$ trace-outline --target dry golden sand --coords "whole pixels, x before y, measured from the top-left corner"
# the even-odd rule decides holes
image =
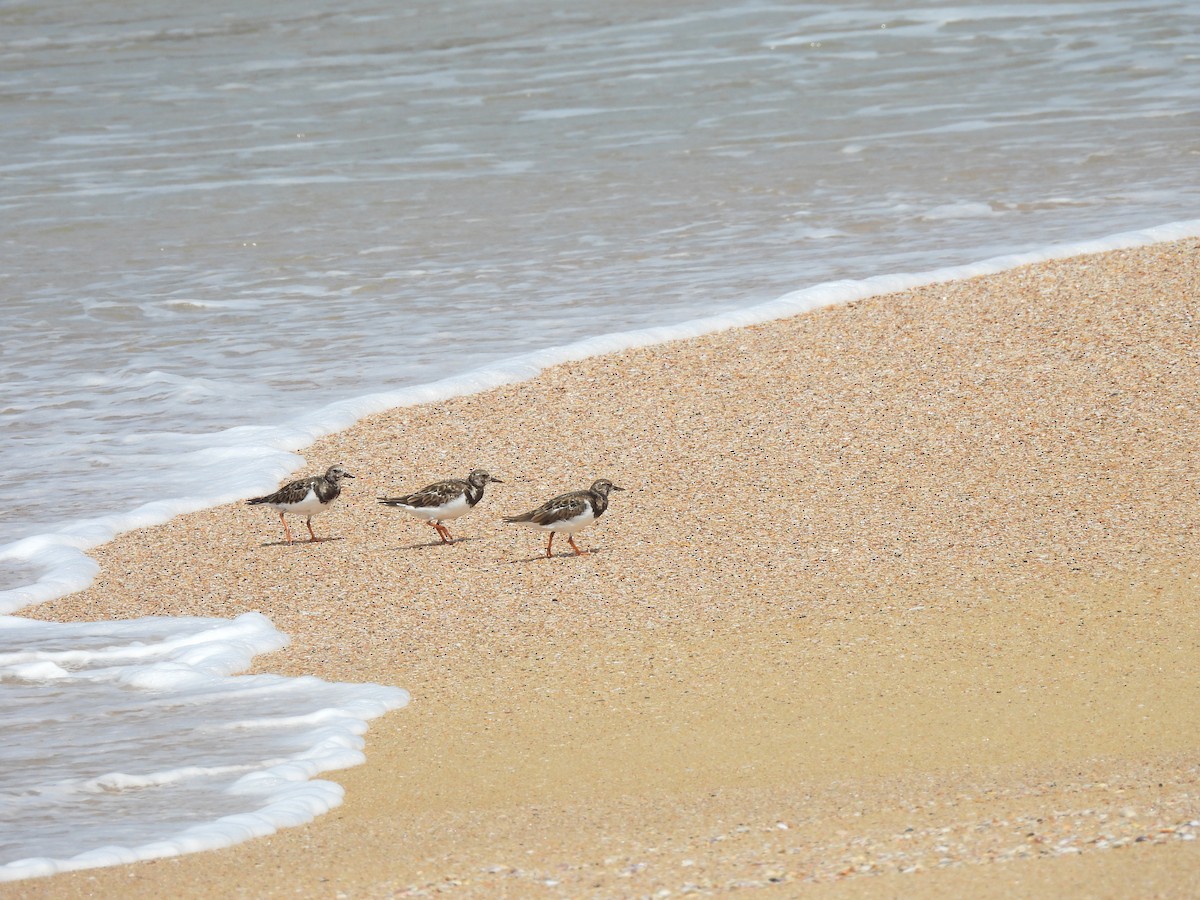
[[[1200,241],[1192,239],[923,288],[758,326],[557,367],[522,385],[376,416],[307,450],[307,473],[339,460],[360,476],[316,529],[338,539],[286,547],[273,514],[234,504],[126,535],[96,552],[103,572],[93,588],[32,612],[55,620],[265,611],[294,644],[258,661],[263,670],[406,686],[413,703],[371,724],[366,765],[332,775],[348,789],[345,805],[309,825],[218,852],[18,883],[4,893],[32,897],[125,896],[674,896],[758,887],[750,896],[1195,896],[1200,894],[1200,678],[1200,548],[1196,438],[1200,431]],[[498,520],[603,475],[626,487],[597,526],[577,538],[593,554],[540,559],[544,537]],[[427,525],[373,503],[374,495],[464,473],[480,465],[507,479],[452,528],[462,542],[442,547]]]

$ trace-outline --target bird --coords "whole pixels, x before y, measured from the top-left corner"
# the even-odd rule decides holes
[[[342,465],[333,465],[322,475],[307,477],[290,482],[272,494],[246,500],[247,505],[266,505],[278,510],[288,544],[292,544],[292,537],[285,517],[287,513],[305,516],[312,543],[318,541],[311,524],[312,517],[328,509],[341,493],[340,483],[343,478],[355,478]]]
[[[551,549],[556,532],[566,533],[568,541],[578,557],[588,552],[580,549],[573,540],[573,534],[595,522],[607,510],[610,492],[626,490],[605,479],[593,481],[591,488],[566,493],[553,498],[530,512],[503,518],[506,523],[523,525],[548,531],[550,535],[545,554],[548,559],[552,556]]]
[[[378,503],[401,509],[417,517],[436,529],[443,543],[448,544],[453,543],[454,539],[444,522],[460,517],[476,506],[483,497],[485,486],[489,483],[505,483],[482,469],[475,469],[464,479],[450,479],[434,483],[410,494],[394,497],[378,497]]]

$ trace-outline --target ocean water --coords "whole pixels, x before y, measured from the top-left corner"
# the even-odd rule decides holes
[[[909,3],[631,2],[592,4],[349,0],[296,10],[294,4],[112,0],[88,4],[0,2],[0,600],[4,614],[87,585],[96,569],[83,552],[122,531],[273,488],[287,474],[324,467],[301,452],[316,438],[379,408],[436,399],[525,377],[554,361],[775,316],[874,292],[1071,252],[1200,233],[1199,6],[1158,0]],[[237,675],[253,657],[287,642],[262,616],[42,625],[12,614],[0,621],[1,753],[0,879],[224,845],[310,818],[338,802],[336,787],[313,776],[362,759],[358,736],[369,719],[408,700],[401,688]]]

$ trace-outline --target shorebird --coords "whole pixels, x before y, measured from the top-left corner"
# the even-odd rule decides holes
[[[450,479],[429,485],[413,493],[396,497],[379,497],[378,502],[384,505],[401,509],[417,517],[436,529],[443,543],[450,544],[454,539],[444,522],[460,517],[476,506],[482,498],[487,483],[504,483],[501,479],[494,477],[484,470],[476,468],[464,479]]]
[[[625,490],[604,479],[593,481],[589,489],[566,493],[553,498],[530,512],[517,516],[505,517],[505,523],[519,524],[551,532],[545,554],[548,559],[552,556],[551,550],[555,534],[566,533],[568,541],[577,555],[583,555],[587,552],[580,549],[573,540],[573,534],[592,524],[604,513],[608,506],[610,492]]]
[[[312,517],[328,509],[341,493],[340,480],[355,477],[340,465],[333,465],[322,475],[309,477],[290,482],[272,494],[247,500],[247,505],[266,505],[278,510],[288,544],[293,540],[284,514],[305,515],[312,542],[319,540],[313,531],[311,523]]]

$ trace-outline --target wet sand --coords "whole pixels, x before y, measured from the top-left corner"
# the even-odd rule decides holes
[[[258,659],[260,670],[403,686],[413,703],[372,723],[365,766],[328,775],[348,788],[345,805],[309,825],[221,851],[5,885],[0,895],[31,897],[702,896],[746,888],[751,896],[1194,896],[1200,893],[1200,532],[1200,462],[1200,241],[1191,239],[920,288],[758,326],[559,366],[517,386],[375,416],[306,450],[306,475],[339,461],[357,475],[336,508],[313,524],[329,541],[287,546],[272,512],[233,504],[128,534],[95,552],[103,571],[92,589],[27,612],[56,620],[262,611],[294,639],[290,648]],[[499,521],[599,476],[625,487],[599,522],[576,538],[591,554],[576,558],[563,540],[543,559],[544,536]],[[460,542],[443,547],[431,528],[372,499],[479,467],[506,479],[451,528]]]

